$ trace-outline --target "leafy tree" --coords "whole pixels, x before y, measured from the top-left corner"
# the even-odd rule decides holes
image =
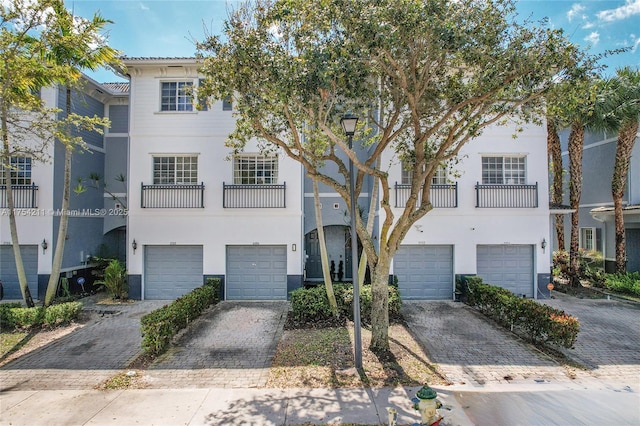
[[[24,302],[29,308],[34,306],[33,297],[30,293],[22,259],[14,208],[15,204],[11,181],[11,157],[29,157],[34,161],[47,161],[50,143],[57,129],[53,118],[58,109],[48,108],[39,97],[40,89],[63,77],[64,69],[52,66],[41,59],[46,49],[47,29],[45,25],[49,16],[51,1],[41,1],[13,0],[0,4],[0,103],[2,147],[0,151],[0,171],[4,171],[7,203],[12,244],[20,288]]]
[[[112,65],[116,62],[118,52],[106,44],[106,40],[100,33],[109,22],[97,13],[89,20],[74,15],[66,9],[62,1],[56,1],[52,3],[54,20],[51,24],[52,32],[48,44],[47,60],[52,63],[67,70],[67,78],[64,82],[66,96],[65,103],[66,125],[65,130],[58,140],[65,146],[64,169],[64,180],[61,210],[66,212],[69,208],[71,185],[71,161],[74,149],[84,145],[82,137],[77,135],[79,130],[102,132],[102,128],[108,125],[108,120],[100,117],[82,117],[72,112],[72,90],[75,84],[81,80],[81,70],[86,69],[95,70],[101,67]],[[68,215],[61,215],[51,272],[44,301],[45,306],[50,304],[55,296],[62,262],[68,225]]]
[[[356,218],[357,231],[372,274],[372,351],[388,351],[388,280],[391,260],[411,226],[433,208],[429,199],[431,180],[440,165],[454,160],[465,143],[480,135],[486,126],[501,124],[508,118],[530,121],[536,113],[535,102],[543,95],[555,77],[563,78],[578,49],[566,40],[561,31],[517,21],[512,0],[485,2],[440,0],[430,1],[402,0],[258,0],[231,13],[225,25],[224,37],[211,36],[197,45],[203,59],[204,93],[221,99],[232,95],[237,109],[236,128],[226,143],[240,152],[247,141],[257,138],[303,164],[319,181],[334,189],[350,207],[348,169],[345,158],[352,159],[356,167],[355,198],[361,191],[366,174],[380,180],[382,216],[377,248],[361,217]],[[410,195],[405,208],[397,214],[391,207],[388,174],[375,163],[389,149],[413,166]],[[339,117],[348,112],[359,115],[372,131],[350,150],[340,128]],[[330,163],[339,175],[323,174],[320,165]],[[365,145],[368,157],[360,160],[355,153]]]

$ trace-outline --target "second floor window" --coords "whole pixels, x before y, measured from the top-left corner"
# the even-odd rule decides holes
[[[241,184],[245,185],[258,184],[277,184],[278,180],[278,161],[277,157],[268,157],[260,155],[242,155],[234,158],[233,175],[234,184]]]
[[[10,166],[9,170],[4,170],[4,168],[0,166],[0,185],[6,185],[9,176],[11,185],[32,185],[31,174],[31,157],[10,157]]]
[[[482,157],[482,184],[503,184],[507,185],[526,184],[526,168],[525,157],[521,156],[509,156],[505,157],[493,156]]]
[[[197,156],[157,156],[153,158],[153,184],[197,184]]]
[[[193,82],[187,81],[176,81],[172,82],[161,82],[161,111],[193,111]]]
[[[447,184],[447,168],[441,164],[437,169],[432,179],[432,184],[434,185]],[[412,166],[407,164],[408,163],[403,162],[402,165],[401,180],[401,184],[406,185],[411,185],[412,181]]]

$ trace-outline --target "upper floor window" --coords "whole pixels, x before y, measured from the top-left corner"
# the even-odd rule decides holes
[[[443,184],[447,184],[448,175],[446,166],[441,165],[437,168],[436,172],[432,178],[432,184],[435,185]],[[411,185],[412,179],[412,175],[413,171],[412,166],[407,163],[403,161],[402,164],[401,180],[401,184],[406,185]]]
[[[161,82],[161,111],[193,111],[193,82],[189,81],[173,81],[169,82]]]
[[[10,163],[9,170],[5,170],[3,166],[0,169],[0,185],[7,185],[7,176],[9,176],[11,185],[32,185],[31,175],[32,169],[31,157],[10,157]]]
[[[222,102],[223,102],[223,111],[232,111],[233,107],[232,106],[232,100],[231,96],[227,96],[229,97],[225,97]]]
[[[482,157],[482,184],[504,184],[509,185],[522,184],[526,184],[526,164],[524,156],[507,156],[505,157],[495,156]]]
[[[155,156],[153,159],[153,184],[197,184],[197,156]]]
[[[234,158],[233,173],[234,184],[243,184],[247,185],[254,184],[277,184],[278,178],[278,160],[276,156],[250,155],[241,155]]]

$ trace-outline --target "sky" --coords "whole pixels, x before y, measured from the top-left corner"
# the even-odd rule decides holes
[[[195,53],[194,39],[203,40],[207,33],[220,34],[229,12],[242,3],[237,0],[65,0],[66,5],[79,16],[90,17],[96,12],[113,22],[108,28],[109,44],[129,57],[192,57]],[[595,54],[610,50],[628,47],[628,52],[611,56],[603,61],[608,67],[604,74],[611,75],[618,68],[625,66],[640,67],[640,0],[590,0],[584,1],[568,0],[519,0],[516,5],[519,15],[537,21],[547,17],[550,27],[563,29],[570,40]],[[100,83],[124,80],[107,71],[88,74]]]

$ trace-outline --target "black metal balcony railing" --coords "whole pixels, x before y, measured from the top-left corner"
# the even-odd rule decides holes
[[[280,184],[253,184],[249,185],[237,184],[225,184],[223,181],[223,208],[286,208],[286,183]]]
[[[458,207],[458,187],[457,182],[452,184],[433,184],[431,187],[430,196],[430,200],[434,208],[454,208]],[[411,184],[398,184],[396,181],[395,188],[395,208],[402,208],[406,206],[406,203],[410,195],[411,188]],[[418,203],[421,203],[421,197],[419,193]]]
[[[475,185],[476,193],[476,207],[481,208],[538,208],[538,183],[531,185],[520,184],[514,185],[486,184],[479,184],[479,182]]]
[[[38,201],[37,197],[38,193],[38,186],[32,184],[30,185],[11,185],[12,192],[15,208],[38,208]],[[0,208],[7,208],[7,185],[0,185]]]
[[[204,208],[204,184],[154,184],[146,185],[141,183],[141,208]]]

